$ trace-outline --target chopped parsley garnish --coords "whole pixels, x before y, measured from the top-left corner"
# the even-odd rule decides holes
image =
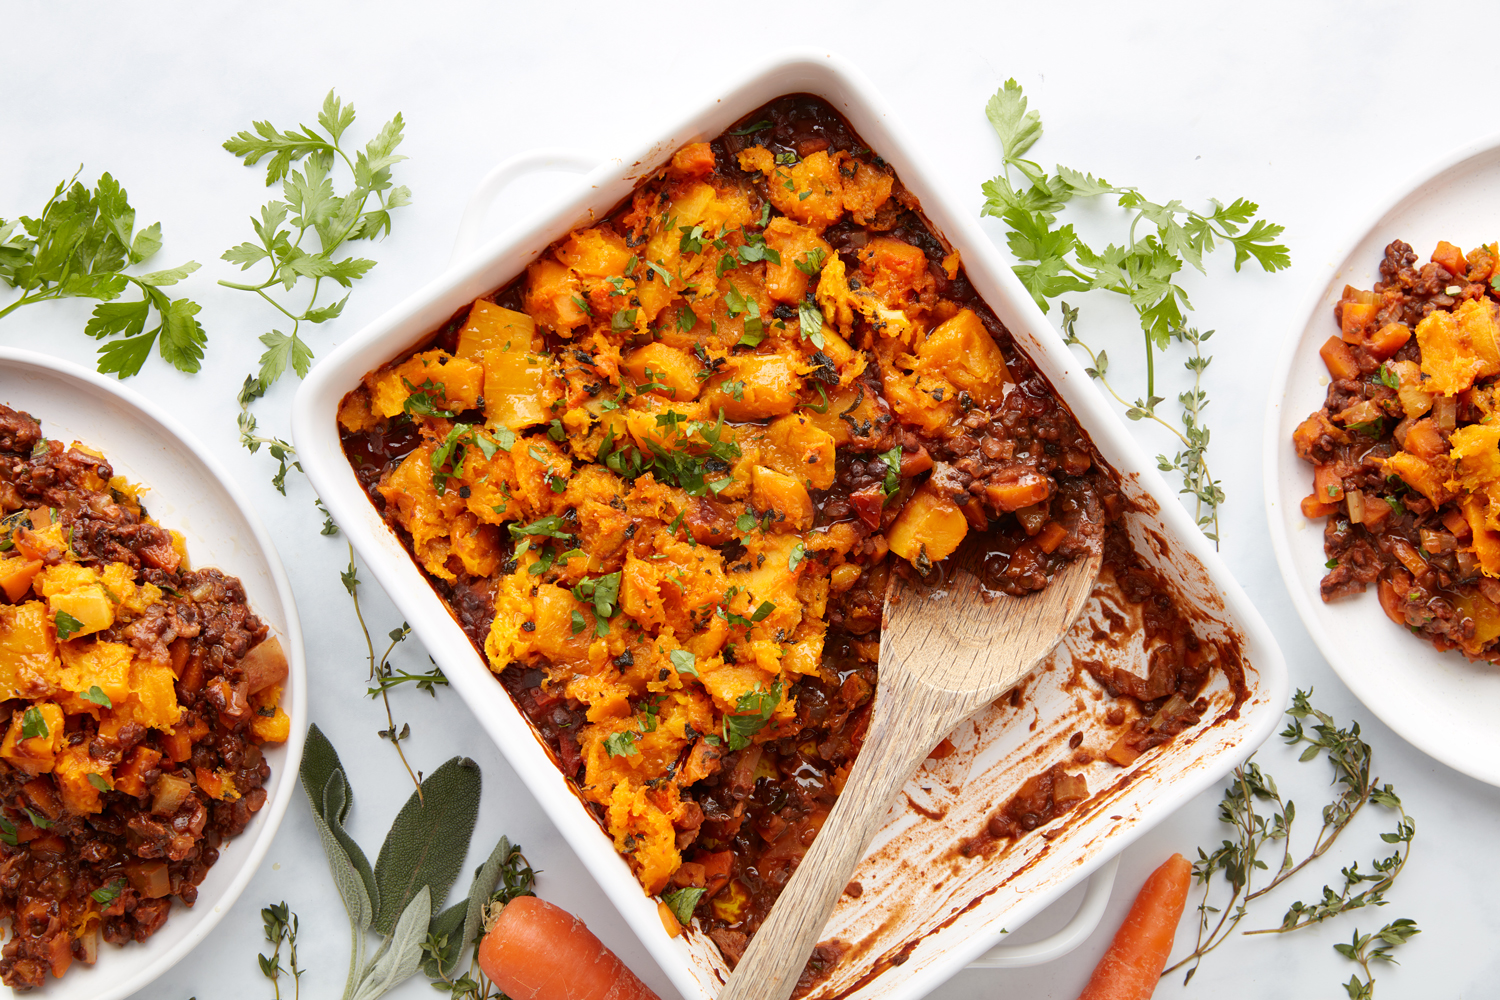
[[[87,774],[87,779],[93,787],[102,792],[113,791],[113,786],[99,774],[91,772]]]
[[[90,897],[102,906],[107,906],[115,901],[126,887],[126,878],[116,878],[104,886],[91,892]]]
[[[681,925],[686,926],[691,922],[695,908],[699,901],[707,892],[706,888],[689,886],[680,888],[662,895],[661,899],[668,907]]]
[[[815,346],[820,350],[825,347],[825,339],[822,333],[823,323],[823,316],[821,311],[816,305],[804,299],[799,305],[799,319],[802,336],[812,341]]]
[[[800,539],[794,546],[789,554],[788,563],[788,572],[795,572],[800,564],[806,559],[807,553],[803,542]]]
[[[1383,363],[1378,371],[1378,378],[1379,382],[1394,390],[1399,389],[1399,379],[1396,373],[1389,368]]]
[[[415,385],[408,379],[403,376],[402,381],[410,394],[403,403],[403,411],[410,416],[433,416],[450,419],[456,415],[456,411],[445,410],[438,404],[446,402],[446,386],[426,378],[420,386]]]
[[[0,815],[0,841],[11,846],[18,846],[17,829],[14,823]]]
[[[58,640],[66,640],[83,629],[83,623],[67,612],[59,610],[55,615],[55,624]]]
[[[820,248],[816,248],[805,254],[794,263],[797,269],[810,277],[816,277],[820,272],[826,259],[826,253]]]
[[[50,736],[49,728],[40,710],[36,706],[27,707],[23,715],[23,722],[21,735],[23,739],[36,738],[46,738]]]
[[[94,685],[81,695],[87,701],[105,708],[112,708],[112,704],[111,700],[105,692],[97,685]]]
[[[722,740],[731,751],[742,749],[750,745],[752,736],[765,726],[782,699],[782,682],[778,680],[768,692],[758,684],[755,689],[740,696],[737,701],[735,713],[725,715],[723,721]]]
[[[639,738],[639,733],[631,731],[623,731],[607,735],[603,742],[607,754],[613,757],[638,755],[640,752],[636,744]]]
[[[514,539],[519,540],[526,536],[537,536],[555,538],[572,542],[574,536],[562,530],[563,522],[561,515],[554,514],[545,516],[527,525],[509,524],[508,529]]]
[[[773,127],[769,120],[761,120],[738,129],[732,130],[727,134],[738,136],[742,136]]]
[[[883,491],[887,497],[896,493],[900,486],[900,470],[902,459],[902,450],[899,444],[888,451],[883,453],[879,453],[878,457],[886,464],[888,470],[884,478]]]
[[[609,632],[605,621],[617,613],[622,571],[617,571],[600,577],[580,581],[572,590],[573,596],[581,602],[591,605],[595,616],[595,636],[602,638]],[[581,631],[583,619],[576,610],[574,616],[574,635]]]
[[[676,672],[688,674],[694,677],[701,677],[696,667],[696,658],[690,650],[678,649],[669,652],[669,658]]]

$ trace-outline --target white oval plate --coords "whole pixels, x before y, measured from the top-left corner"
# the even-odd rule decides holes
[[[1393,240],[1405,240],[1424,262],[1441,239],[1468,249],[1500,238],[1500,135],[1460,149],[1412,181],[1378,210],[1373,222],[1346,245],[1350,248],[1307,306],[1282,352],[1272,384],[1265,427],[1264,466],[1268,519],[1277,560],[1299,614],[1326,659],[1351,691],[1392,730],[1435,759],[1487,783],[1500,786],[1500,671],[1486,663],[1472,663],[1456,651],[1442,653],[1387,619],[1372,588],[1362,595],[1325,605],[1318,586],[1324,572],[1323,521],[1312,522],[1302,516],[1299,501],[1312,492],[1312,467],[1297,457],[1290,441],[1297,424],[1323,405],[1329,378],[1317,350],[1337,331],[1332,312],[1345,284],[1368,290],[1378,278],[1385,247]]]
[[[51,1000],[118,1000],[140,990],[178,962],[211,931],[251,879],[271,842],[293,794],[307,726],[306,668],[301,634],[291,589],[272,541],[244,497],[217,461],[170,416],[130,388],[69,363],[27,351],[0,348],[0,401],[39,420],[45,437],[83,443],[104,453],[116,472],[148,488],[141,497],[150,515],[163,526],[183,533],[193,566],[213,566],[241,579],[251,607],[281,640],[290,661],[290,675],[282,703],[292,720],[289,742],[265,753],[272,768],[267,801],[243,833],[221,847],[219,861],[209,870],[193,907],[174,904],[166,924],[143,944],[102,945],[97,963],[91,967],[75,962],[61,980],[51,980],[36,995]],[[0,997],[13,994],[0,985]]]

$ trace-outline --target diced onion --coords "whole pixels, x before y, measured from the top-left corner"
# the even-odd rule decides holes
[[[1415,418],[1408,417],[1397,424],[1393,431],[1393,436],[1398,444],[1404,448],[1405,443],[1408,432],[1415,421]]]
[[[1432,411],[1436,426],[1440,431],[1451,432],[1456,428],[1456,416],[1457,398],[1452,396],[1439,396],[1434,399]]]
[[[1348,506],[1349,519],[1353,523],[1363,523],[1365,515],[1365,499],[1363,493],[1358,490],[1347,490],[1345,494]]]
[[[1428,569],[1427,563],[1416,550],[1408,543],[1398,538],[1392,540],[1392,545],[1394,554],[1407,570],[1417,577],[1426,573]]]
[[[164,774],[158,780],[154,789],[152,812],[158,815],[173,815],[191,793],[191,783],[185,779],[174,775]]]
[[[1456,540],[1450,532],[1427,529],[1420,529],[1421,547],[1428,552],[1436,554],[1452,551],[1456,548]]]

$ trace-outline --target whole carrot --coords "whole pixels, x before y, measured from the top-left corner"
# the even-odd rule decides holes
[[[1174,854],[1146,880],[1109,948],[1096,967],[1078,1000],[1150,1000],[1171,951],[1176,929],[1184,909],[1191,882],[1192,866],[1181,854]]]
[[[557,906],[535,897],[523,896],[508,902],[478,947],[478,962],[485,975],[513,1000],[659,1000],[579,919]]]

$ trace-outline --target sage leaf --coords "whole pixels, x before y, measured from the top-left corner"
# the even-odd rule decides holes
[[[335,748],[315,724],[309,730],[300,771],[303,785],[315,815],[321,820],[320,837],[324,827],[340,849],[344,859],[362,881],[367,904],[363,910],[367,915],[361,927],[368,928],[379,909],[380,898],[369,861],[362,850],[345,831],[343,825],[352,806],[353,793]],[[349,906],[349,897],[344,896],[351,920],[356,920],[356,911]]]
[[[335,885],[351,922],[361,933],[369,927],[375,911],[364,880],[351,861],[343,846],[323,817],[315,808],[313,816]]]
[[[379,933],[390,934],[398,919],[423,887],[429,889],[429,910],[421,922],[424,937],[432,906],[442,901],[460,871],[475,826],[481,790],[480,767],[469,758],[454,757],[439,767],[408,800],[396,818],[382,846],[373,872],[379,903],[373,927]]]
[[[469,896],[463,931],[463,941],[468,944],[477,941],[482,927],[485,907],[498,882],[502,868],[516,849],[506,837],[502,836],[487,860],[476,872]]]
[[[433,905],[430,887],[423,885],[403,910],[392,931],[374,957],[354,993],[353,1000],[374,1000],[414,974],[420,966],[422,950]]]
[[[327,787],[330,776],[336,771],[343,772],[341,761],[335,749],[317,725],[313,724],[309,727],[300,768],[300,773],[304,787],[312,801],[313,811],[323,817],[324,802],[321,791]],[[344,808],[346,813],[352,802],[352,797],[346,797]],[[345,814],[337,817],[341,823],[345,818]]]
[[[352,798],[352,789],[342,769],[338,769],[331,774],[324,792],[325,820],[332,834],[344,850],[353,868],[363,881],[371,904],[370,913],[371,919],[379,912],[380,896],[369,861],[361,848],[343,828],[343,820],[347,815]]]
[[[440,950],[425,949],[422,964],[423,973],[432,981],[439,981],[456,966],[466,943],[463,933],[469,900],[463,900],[451,906],[432,919],[428,929],[429,939],[442,944]]]

